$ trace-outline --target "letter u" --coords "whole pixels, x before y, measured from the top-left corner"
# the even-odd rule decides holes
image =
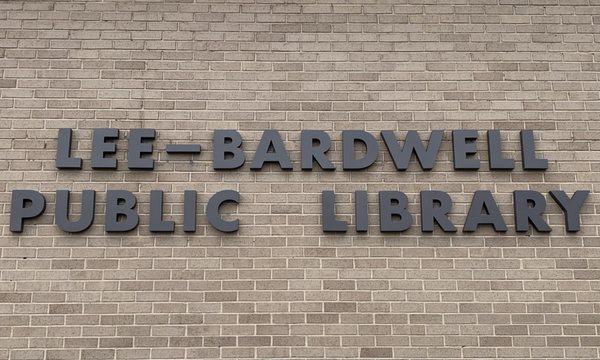
[[[75,221],[69,221],[69,204],[70,190],[56,190],[56,196],[55,222],[60,229],[66,232],[73,233],[82,232],[90,227],[94,219],[95,201],[95,190],[82,190],[81,213],[79,220]]]

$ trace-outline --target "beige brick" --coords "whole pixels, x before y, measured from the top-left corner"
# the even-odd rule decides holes
[[[299,2],[150,1],[38,2],[0,1],[0,256],[0,359],[367,358],[598,358],[600,250],[598,246],[600,105],[597,48],[600,11],[595,1],[467,2],[447,3],[403,1]],[[418,130],[423,139],[434,129],[446,130],[434,170],[423,172],[414,158],[406,172],[396,172],[383,143],[376,164],[364,171],[341,171],[341,130],[394,131],[401,140],[408,130]],[[473,191],[485,189],[494,192],[510,229],[502,235],[482,226],[475,234],[420,233],[419,191],[431,189],[447,190],[454,202],[450,217],[457,225],[465,221]],[[566,234],[562,211],[548,196],[545,219],[554,227],[552,233],[515,233],[511,191],[592,190],[582,210],[582,231]],[[128,234],[105,234],[103,227],[105,189],[127,189],[137,194],[141,226]],[[56,189],[72,189],[71,219],[78,219],[82,189],[97,190],[96,221],[87,232],[66,235],[53,224]],[[413,214],[413,228],[401,234],[382,234],[378,228],[376,191],[404,190]],[[300,171],[299,130],[327,130],[333,141],[328,154],[337,168],[334,172]],[[247,164],[234,171],[212,171],[212,130],[236,129],[243,135]],[[28,222],[23,234],[9,232],[10,190],[21,188],[41,190],[47,197],[46,214]],[[280,130],[295,170],[286,173],[269,164],[262,172],[248,169],[262,131],[268,129]],[[224,235],[211,228],[202,212],[210,195],[222,189],[237,189],[243,198],[237,210],[226,205],[221,211],[240,218],[241,231]],[[121,128],[117,148],[118,170],[96,171],[90,168],[92,128]],[[127,129],[157,128],[153,147],[154,171],[127,170]],[[480,171],[453,171],[450,129],[476,129]],[[335,189],[339,217],[351,223],[347,234],[322,234],[320,193]],[[149,233],[149,190],[165,190],[165,217],[176,222],[175,234]],[[549,170],[523,172],[518,131],[534,129],[537,149],[549,162]],[[502,129],[503,154],[516,160],[514,171],[489,171],[485,130]],[[82,170],[56,170],[57,128],[74,128],[72,155],[83,158]],[[182,232],[182,192],[188,188],[199,191],[198,231],[192,234]],[[353,192],[369,191],[369,232],[355,234]],[[203,147],[200,155],[165,155],[165,145],[198,143]]]

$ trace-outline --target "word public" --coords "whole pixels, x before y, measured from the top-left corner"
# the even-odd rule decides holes
[[[414,156],[423,171],[434,169],[444,134],[443,130],[433,130],[425,145],[417,131],[409,131],[401,144],[393,131],[381,131],[380,137],[397,171],[405,171]],[[342,158],[341,165],[343,171],[357,171],[367,169],[376,162],[380,151],[380,142],[372,133],[358,130],[341,131]],[[106,232],[125,232],[134,230],[140,221],[136,208],[137,197],[127,190],[109,189],[106,193],[104,224]],[[546,199],[541,193],[531,190],[517,190],[513,192],[515,229],[519,232],[529,231],[531,226],[540,232],[552,231],[545,218]],[[83,190],[81,196],[81,213],[76,221],[69,216],[70,190],[56,190],[55,223],[64,232],[76,233],[86,231],[94,223],[96,198],[94,190]],[[214,130],[212,139],[213,171],[240,169],[246,162],[247,156],[241,133],[234,130]],[[448,194],[439,190],[420,191],[421,227],[422,232],[432,232],[436,226],[445,232],[456,232],[456,227],[449,219],[453,202]],[[313,171],[315,167],[328,171],[335,171],[336,167],[329,157],[332,141],[328,132],[317,130],[302,130],[300,136],[300,170]],[[379,194],[379,231],[384,232],[400,232],[408,230],[413,225],[413,216],[408,212],[408,197],[402,191],[383,191]],[[474,193],[462,232],[474,232],[481,226],[490,226],[497,232],[508,231],[504,218],[491,192],[481,190]],[[281,134],[275,130],[265,130],[251,158],[250,170],[260,171],[268,164],[273,164],[285,172],[295,170]],[[10,221],[10,231],[18,233],[23,231],[25,221],[33,219],[44,213],[46,206],[45,195],[35,190],[12,190]],[[153,141],[156,137],[156,129],[131,129],[127,138],[127,168],[131,170],[154,170]],[[93,129],[90,160],[91,168],[95,170],[117,169],[116,142],[120,135],[118,128]],[[476,130],[453,130],[451,135],[454,170],[478,170],[482,162],[477,156],[477,142],[479,135]],[[234,190],[222,190],[211,196],[204,209],[209,225],[222,232],[235,232],[240,228],[239,220],[225,220],[219,212],[223,203],[239,204],[240,194]],[[553,190],[548,193],[564,213],[566,231],[575,232],[580,230],[580,211],[589,194],[587,190],[576,191],[570,198],[563,190]],[[74,171],[82,169],[83,159],[71,155],[73,129],[59,129],[57,142],[56,167],[61,170]],[[548,169],[548,161],[537,155],[533,131],[523,129],[520,133],[520,148],[522,169],[542,171]],[[488,130],[487,136],[489,170],[515,170],[515,159],[503,157],[501,132],[497,130]],[[348,223],[338,218],[335,212],[335,192],[323,190],[321,224],[324,232],[348,232]],[[175,232],[175,221],[163,220],[163,191],[151,190],[150,195],[150,219],[149,228],[151,232]],[[192,190],[185,190],[183,197],[183,231],[196,232],[197,194]],[[367,193],[362,190],[354,193],[355,217],[355,231],[359,233],[369,231]],[[199,144],[168,144],[165,151],[170,154],[200,154],[202,150]]]

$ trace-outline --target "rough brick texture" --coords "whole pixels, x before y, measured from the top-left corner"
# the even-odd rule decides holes
[[[234,0],[226,1],[0,1],[0,359],[365,358],[597,358],[600,344],[600,249],[599,245],[600,107],[600,2],[596,0],[490,0],[306,1]],[[301,129],[326,129],[335,141],[330,156],[339,167],[341,129],[395,130],[400,138],[408,130],[461,129],[502,129],[508,155],[518,158],[515,172],[489,172],[485,162],[479,172],[452,172],[450,138],[447,132],[435,170],[424,173],[414,161],[407,172],[397,172],[383,149],[378,164],[364,172],[300,172],[298,137]],[[416,216],[414,228],[402,234],[382,235],[377,228],[377,191],[402,190],[410,197],[412,213],[418,213],[418,191],[425,189],[447,190],[455,202],[451,218],[461,225],[474,190],[493,190],[505,214],[512,213],[512,190],[592,190],[582,213],[582,231],[566,235],[561,211],[549,200],[547,219],[555,230],[550,234],[516,234],[510,216],[506,235],[483,228],[472,234],[421,234]],[[211,135],[213,129],[238,129],[244,136],[246,149],[255,149],[262,129],[281,129],[296,169],[285,173],[274,167],[253,173],[247,163],[240,171],[212,172]],[[125,130],[118,143],[118,171],[92,171],[89,167],[91,128],[157,128],[155,171],[127,171]],[[242,226],[237,234],[225,236],[208,227],[202,216],[197,234],[187,236],[180,227],[183,190],[197,189],[200,204],[219,189],[239,189],[243,200],[237,210]],[[320,191],[336,190],[340,212],[351,220],[353,190],[368,190],[373,209],[369,234],[323,235],[320,224]],[[74,236],[61,233],[52,222],[55,189],[83,190],[98,190],[97,219],[91,230]],[[106,235],[101,221],[105,189],[128,189],[138,194],[142,224],[135,233]],[[27,225],[23,234],[12,234],[8,227],[10,192],[14,188],[40,190],[49,198],[46,214]],[[535,129],[538,147],[551,164],[546,172],[523,172],[518,157],[518,131],[522,129]],[[175,235],[154,235],[148,232],[148,194],[151,189],[166,190],[166,216],[179,222]],[[84,159],[83,171],[57,171],[54,164],[57,128],[75,128],[74,154]],[[170,143],[201,143],[201,155],[166,155],[163,148]]]

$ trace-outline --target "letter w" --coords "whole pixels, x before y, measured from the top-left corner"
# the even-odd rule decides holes
[[[388,150],[393,160],[395,167],[400,171],[405,171],[408,167],[412,154],[415,153],[422,169],[425,170],[431,170],[434,166],[440,147],[443,136],[443,130],[436,130],[432,131],[430,137],[427,148],[424,147],[421,139],[417,131],[408,131],[402,150],[397,141],[393,131],[385,130],[380,133]]]

